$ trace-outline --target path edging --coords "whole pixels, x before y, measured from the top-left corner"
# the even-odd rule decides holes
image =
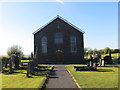
[[[75,83],[76,83],[77,87],[81,89],[82,90],[82,89],[74,77],[68,69],[67,70],[68,72],[72,78]]]
[[[53,66],[50,72],[51,73],[48,73],[45,78],[45,79],[40,87],[40,90],[44,90],[44,87],[45,89],[48,82],[49,78],[51,75],[53,71],[54,67],[55,66]]]
[[[40,90],[41,90],[46,87],[46,84],[48,80],[48,77],[45,77],[45,79],[40,87]]]

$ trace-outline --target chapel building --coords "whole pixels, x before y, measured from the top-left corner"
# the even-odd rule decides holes
[[[57,15],[57,16],[45,25],[33,33],[34,35],[34,53],[36,57],[36,62],[42,64],[54,64],[58,63],[69,64],[77,64],[82,63],[82,62],[84,59],[84,38],[83,36],[84,32],[80,29],[75,26],[60,16]]]

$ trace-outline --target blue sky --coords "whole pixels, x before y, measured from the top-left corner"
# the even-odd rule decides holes
[[[33,50],[34,44],[34,40],[33,35],[32,33],[58,15],[59,15],[76,26],[81,29],[85,32],[84,37],[84,43],[85,47],[88,47],[93,49],[95,48],[99,49],[107,47],[114,48],[118,48],[118,3],[116,2],[65,2],[61,3],[55,2],[16,2],[12,3],[8,2],[10,3],[0,3],[0,29],[0,40],[1,44],[0,45],[1,49],[0,51],[0,55],[6,55],[6,52],[9,46],[16,45],[16,44],[22,46],[24,54],[30,54]]]

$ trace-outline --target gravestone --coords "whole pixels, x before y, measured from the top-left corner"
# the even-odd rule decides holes
[[[97,70],[97,64],[95,63],[93,63],[93,66],[94,70]]]
[[[105,63],[103,59],[102,62],[101,66],[105,66]]]
[[[9,73],[15,72],[13,70],[13,69],[12,65],[13,67],[13,59],[12,57],[9,61]]]
[[[19,67],[20,61],[20,57],[19,53],[16,53],[14,56],[14,62],[15,66],[14,66],[17,70]]]
[[[89,66],[93,66],[92,61],[90,61]]]
[[[89,57],[89,61],[90,60],[89,66],[93,66],[93,58],[91,54]]]
[[[113,64],[113,63],[111,55],[111,50],[109,50],[108,53],[109,55],[104,57],[104,61],[108,64]]]
[[[26,76],[29,77],[30,77],[30,63],[28,63]]]
[[[112,60],[110,56],[106,56],[105,55],[104,60],[107,64],[113,64]]]
[[[31,59],[28,63],[26,76],[29,77],[30,77],[30,74],[33,74],[33,71],[35,64],[33,60],[35,60],[35,55],[34,57],[33,53],[31,53],[31,57],[32,61]]]
[[[9,65],[9,73],[12,73],[14,71],[13,66],[14,64],[14,68],[17,69],[19,68],[19,62],[20,64],[19,60],[20,62],[19,56],[20,58],[19,53],[16,53],[12,54],[10,58],[6,61],[6,63],[5,67],[7,68],[8,66],[7,65],[7,61]]]
[[[8,68],[8,63],[10,58],[9,57],[6,61],[5,59],[5,68]]]
[[[34,55],[31,51],[31,59],[33,60],[34,59]]]
[[[93,67],[96,67],[96,63],[93,63]]]
[[[97,66],[101,66],[102,64],[102,59],[99,59],[99,65]]]
[[[30,77],[30,74],[33,74],[34,65],[33,61],[29,61],[28,63],[26,76],[29,77]]]

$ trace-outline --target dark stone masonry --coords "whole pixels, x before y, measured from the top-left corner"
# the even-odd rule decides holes
[[[34,55],[36,52],[36,61],[37,63],[46,64],[53,64],[57,63],[72,64],[81,63],[83,61],[84,57],[84,40],[83,36],[84,32],[66,20],[59,16],[56,16],[56,17],[44,26],[40,28],[32,34],[34,34]]]

